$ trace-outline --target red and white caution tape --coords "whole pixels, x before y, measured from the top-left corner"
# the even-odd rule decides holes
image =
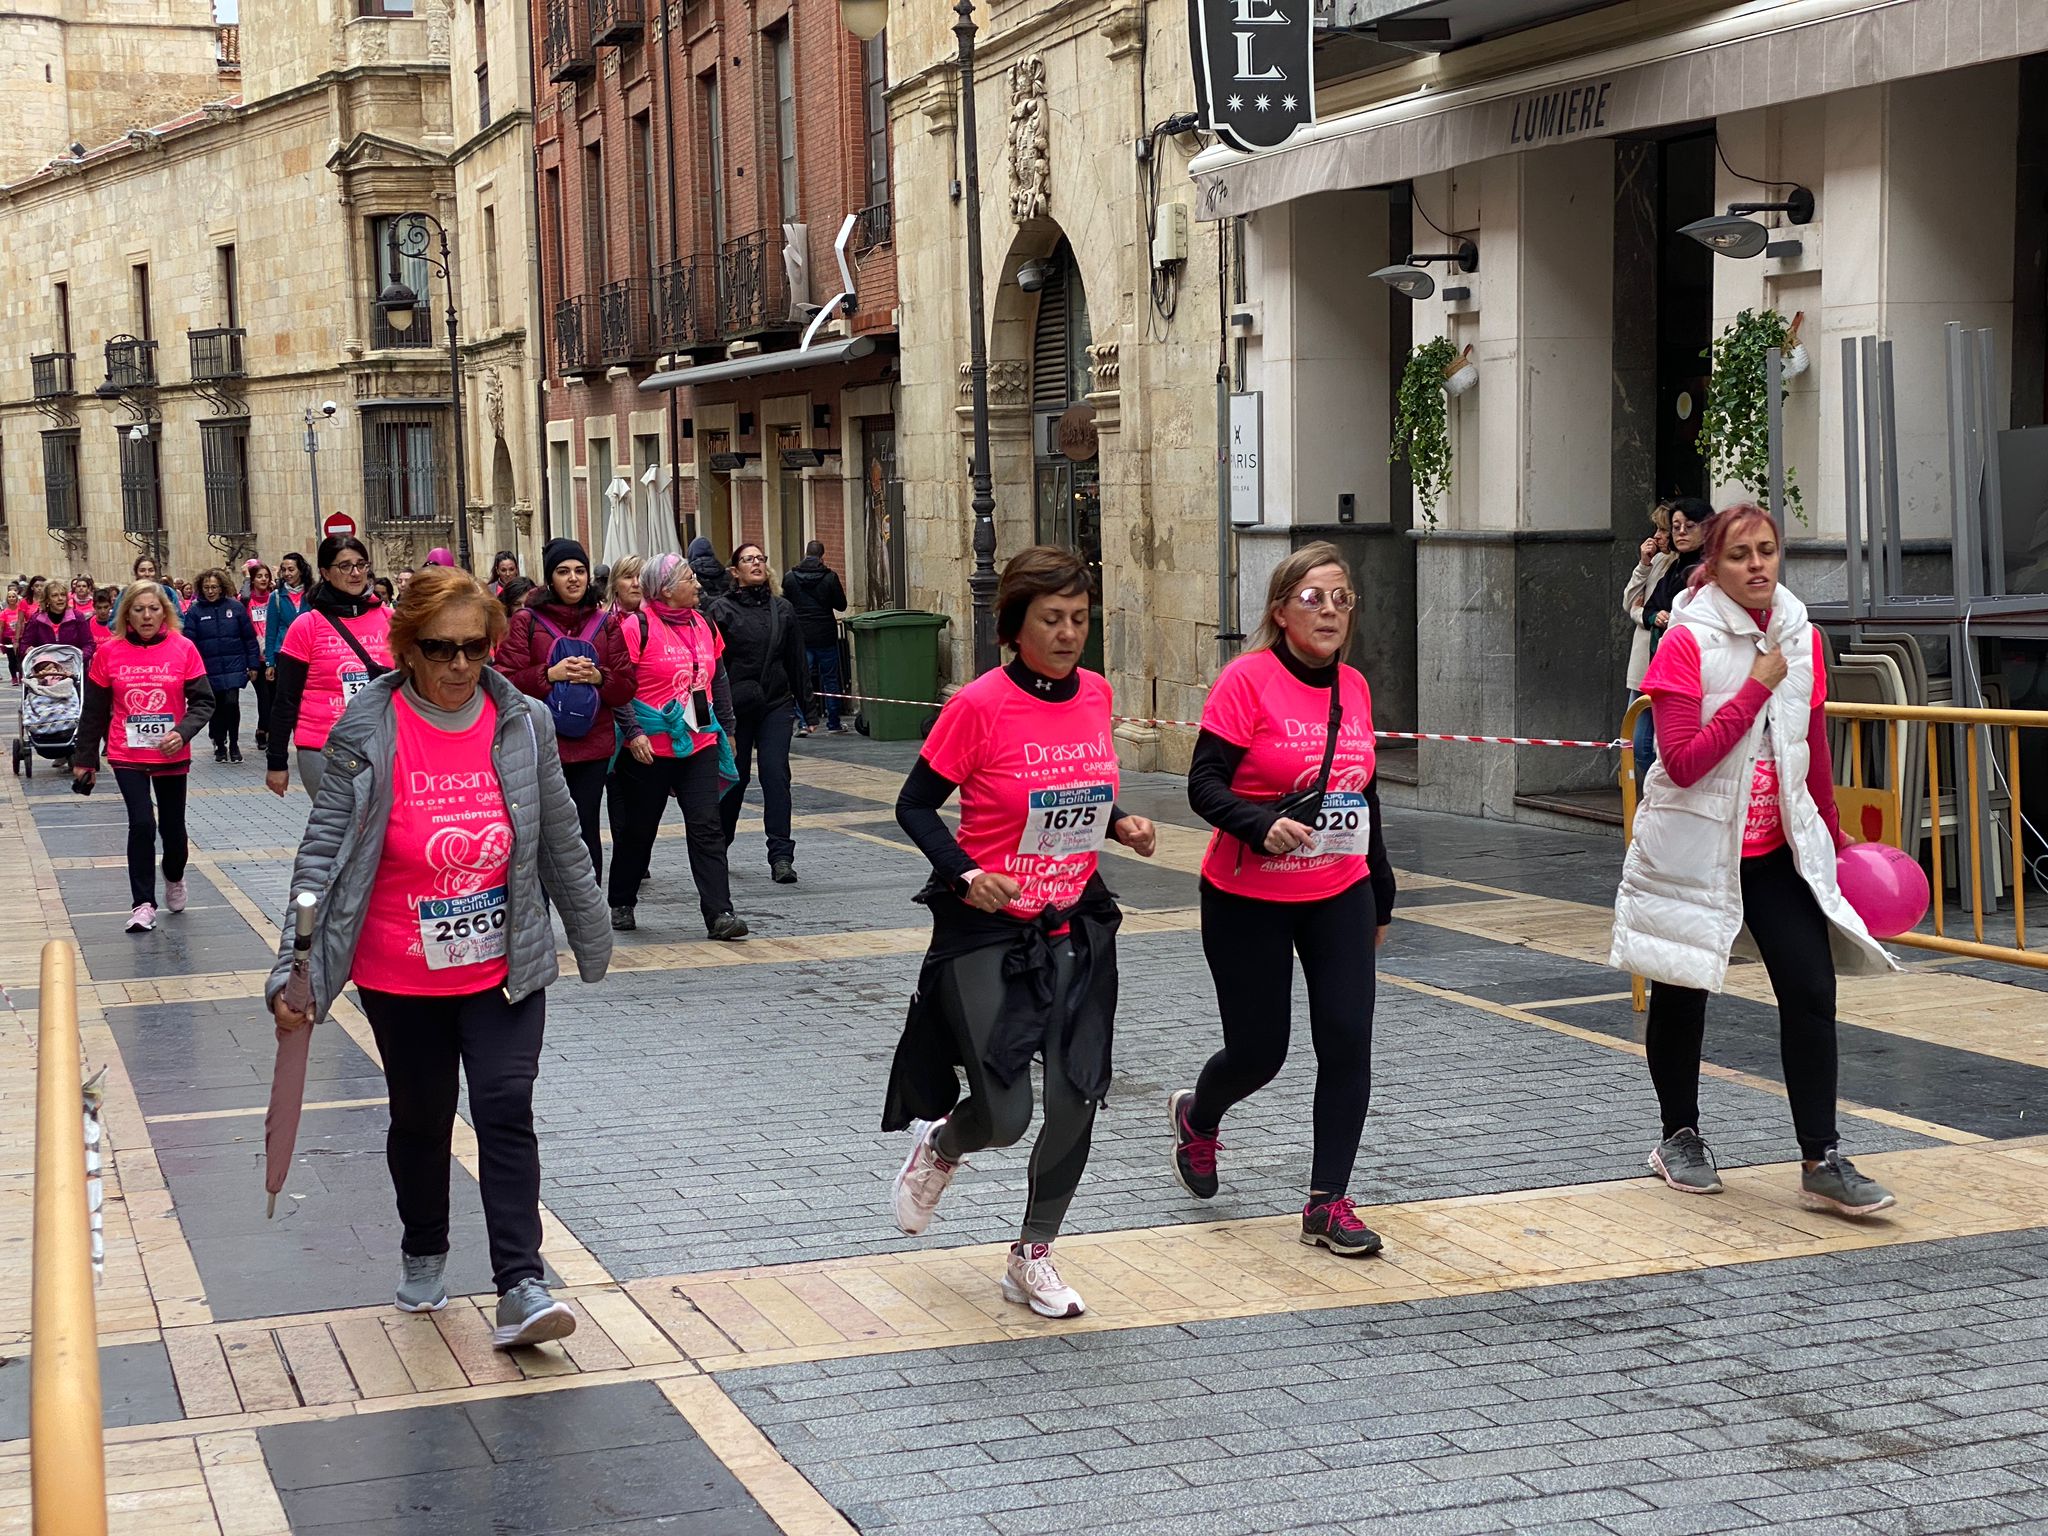
[[[1595,750],[1617,749],[1627,744],[1621,740],[1580,740],[1556,738],[1531,738],[1472,734],[1375,731],[1376,738],[1383,740],[1564,748]],[[924,709],[935,709],[940,706],[929,700],[912,700],[852,694],[819,693],[816,697],[851,702],[902,705]],[[1149,727],[1162,727],[1200,730],[1201,722],[1132,716],[1112,715],[1111,721]]]

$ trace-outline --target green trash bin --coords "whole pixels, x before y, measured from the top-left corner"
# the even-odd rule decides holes
[[[948,616],[924,611],[885,609],[856,615],[844,621],[853,638],[856,693],[871,697],[929,702],[913,703],[877,703],[862,699],[856,723],[863,733],[879,740],[918,740],[927,734],[940,702],[939,633],[951,622]]]

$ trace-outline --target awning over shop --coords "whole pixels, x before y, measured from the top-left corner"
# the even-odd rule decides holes
[[[1212,220],[1244,214],[1317,192],[1391,184],[1498,156],[1588,138],[1605,138],[2048,50],[2048,3],[2038,0],[1986,7],[1977,0],[1784,0],[1739,6],[1695,26],[1451,90],[1421,94],[1318,121],[1278,149],[1251,155],[1219,146],[1200,153],[1191,164],[1199,218]],[[1969,26],[1950,19],[1967,11]]]
[[[641,390],[660,391],[757,376],[815,366],[855,360],[873,353],[876,343],[872,337],[862,336],[822,343],[807,350],[782,350],[656,373],[641,382]]]

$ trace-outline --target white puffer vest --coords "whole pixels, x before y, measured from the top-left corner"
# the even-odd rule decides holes
[[[1775,646],[1783,651],[1788,674],[1742,740],[1695,784],[1682,788],[1670,778],[1661,759],[1648,773],[1616,900],[1610,965],[1667,984],[1719,992],[1738,940],[1754,955],[1744,924],[1740,876],[1743,837],[1755,767],[1768,723],[1777,762],[1783,826],[1798,869],[1830,922],[1836,973],[1867,974],[1898,968],[1839,892],[1834,843],[1806,782],[1810,757],[1807,735],[1814,690],[1814,638],[1803,602],[1780,585],[1766,633],[1741,606],[1711,584],[1681,597],[1673,606],[1672,625],[1688,629],[1701,650],[1702,722],[1709,721],[1740,692],[1759,653]]]

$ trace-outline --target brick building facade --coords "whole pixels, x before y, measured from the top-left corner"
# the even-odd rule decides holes
[[[687,0],[643,11],[640,0],[532,0],[542,315],[546,330],[546,474],[551,528],[576,530],[597,559],[703,533],[723,555],[740,539],[763,543],[778,574],[796,563],[808,538],[821,539],[862,607],[900,599],[901,545],[891,557],[896,302],[883,41],[864,45],[843,29],[830,0]],[[852,312],[831,315],[807,351],[798,351],[809,320],[844,289],[835,244],[850,218],[845,260],[855,282]]]

